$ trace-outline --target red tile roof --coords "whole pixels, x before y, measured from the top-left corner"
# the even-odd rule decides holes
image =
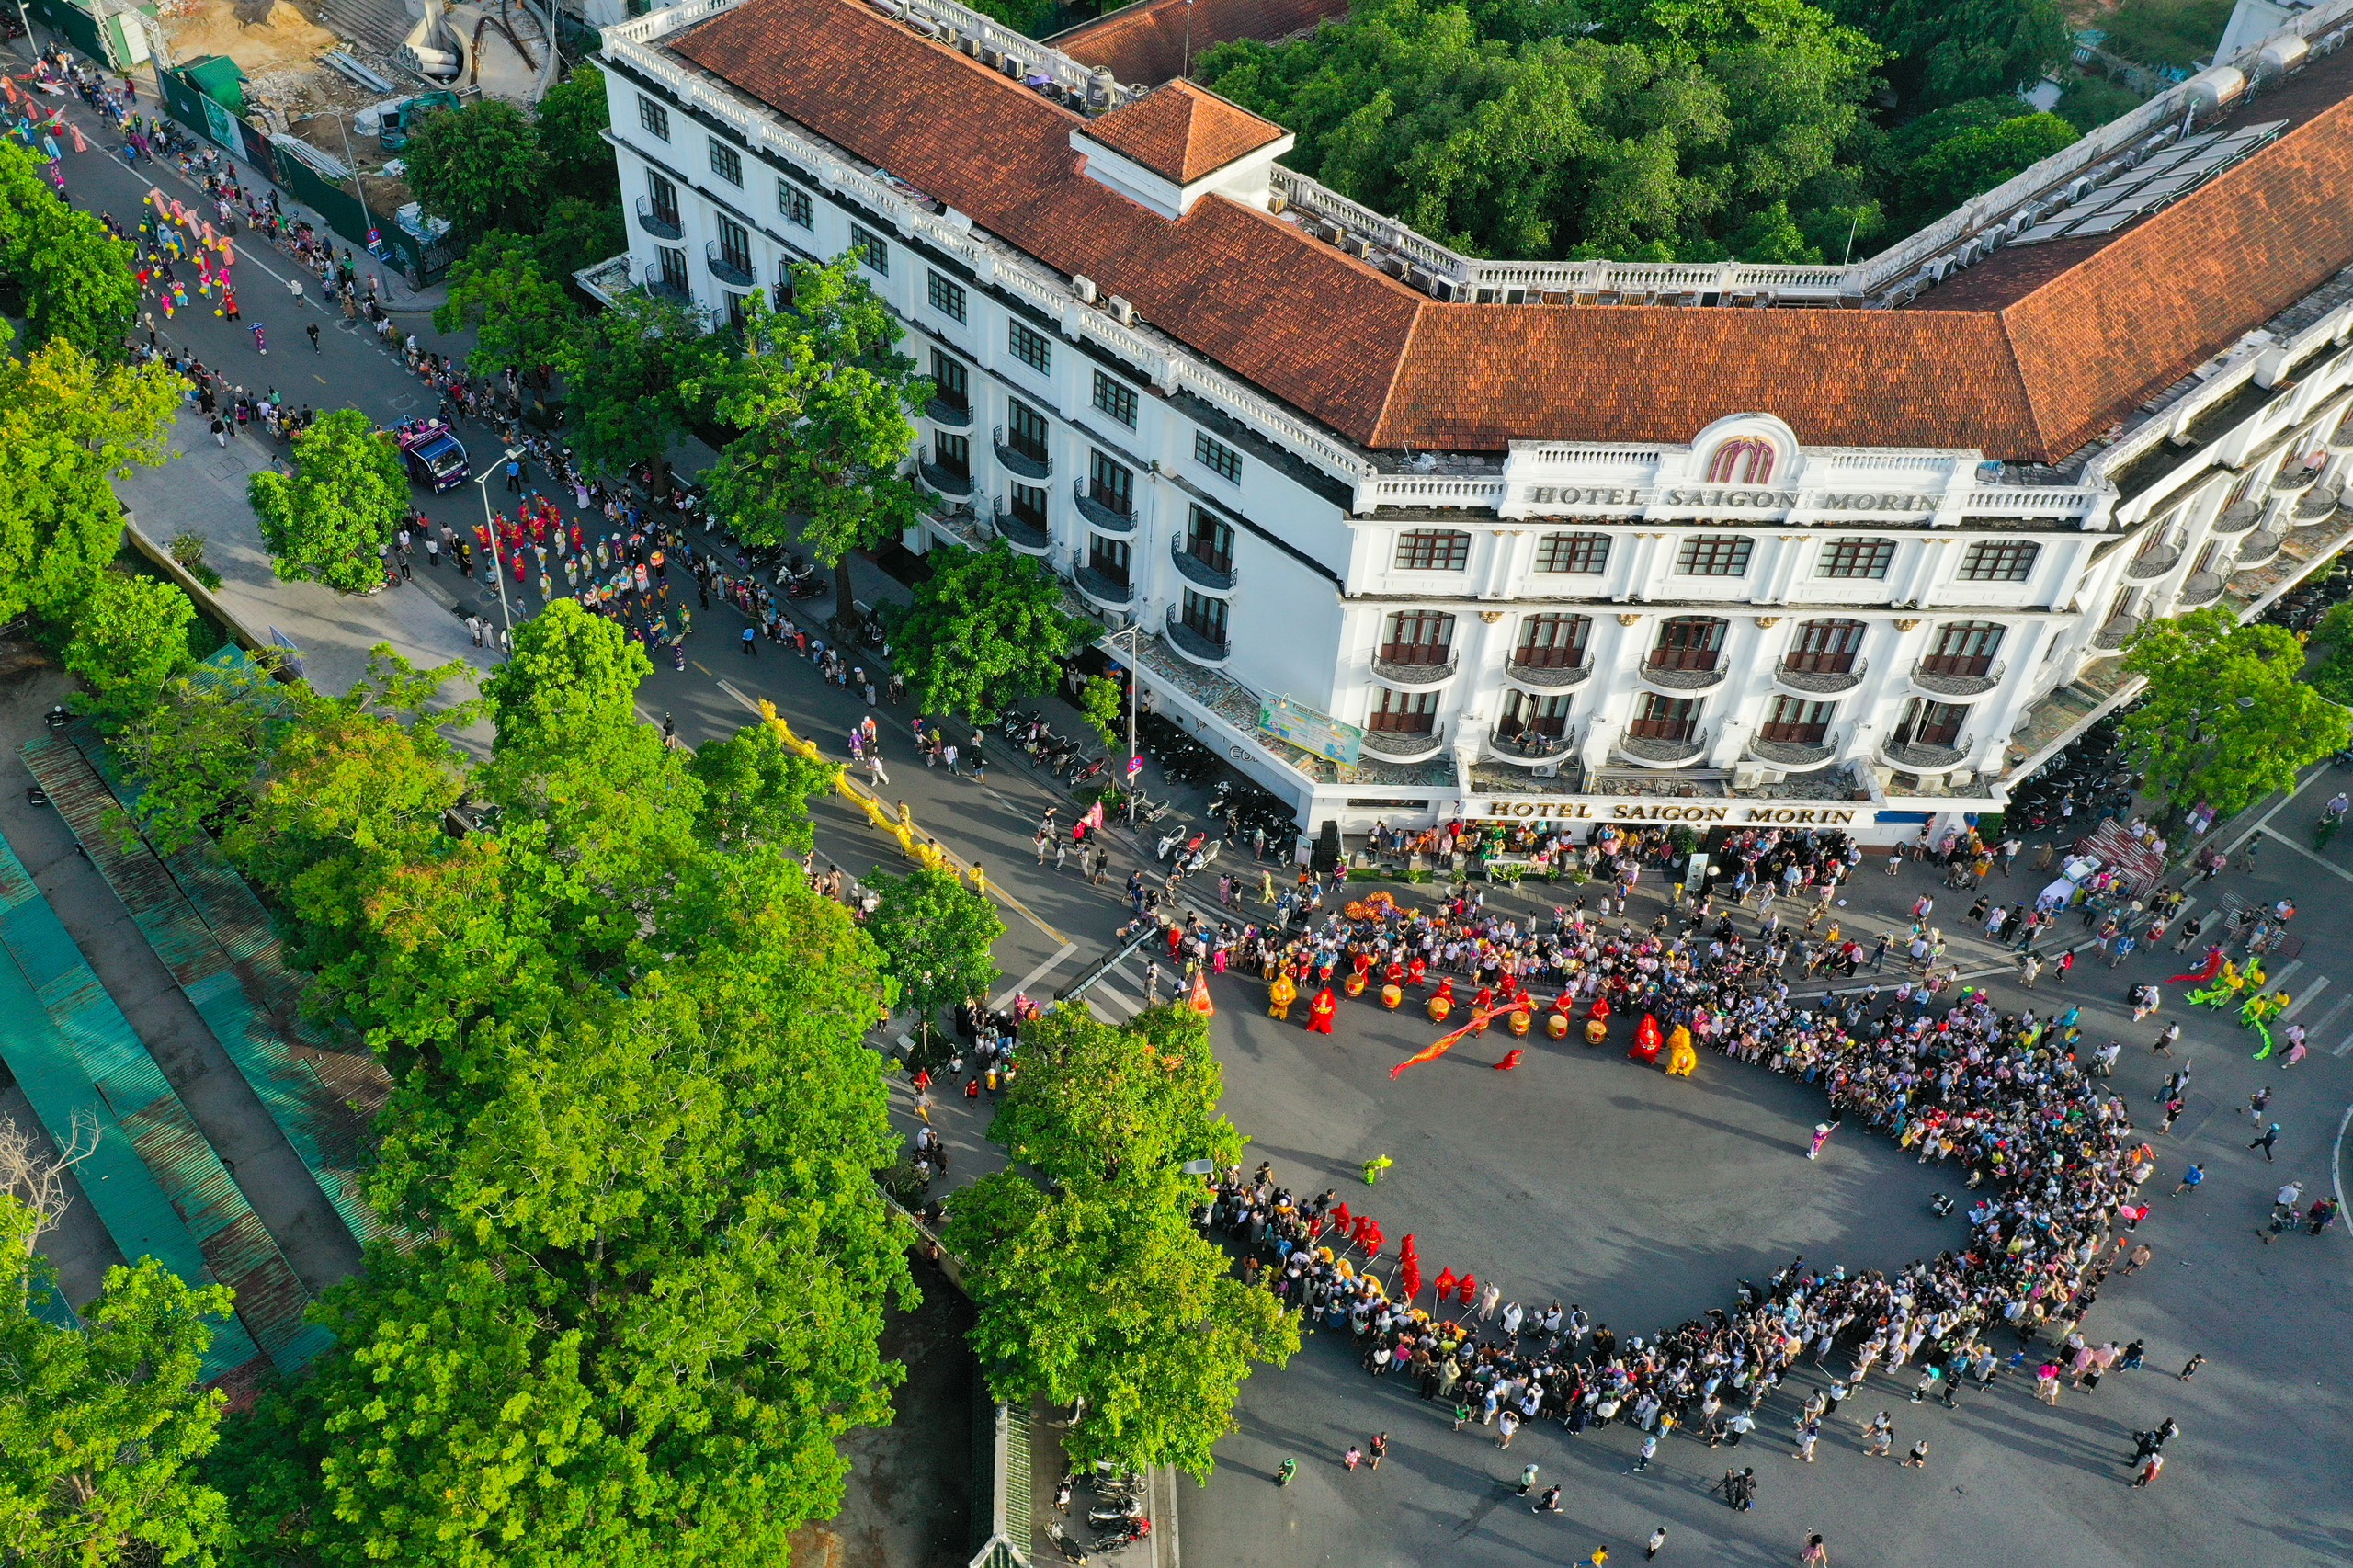
[[[677,54],[938,199],[1046,265],[1127,298],[1152,325],[1365,447],[1495,450],[1513,439],[1684,441],[1717,416],[1769,409],[1815,445],[1970,447],[2006,460],[2052,460],[2353,260],[2352,51],[2318,63],[2261,100],[2260,117],[2276,119],[2293,92],[2313,100],[2304,118],[2266,149],[2096,250],[2045,244],[2001,252],[1904,310],[1483,306],[1432,301],[1256,209],[1211,195],[1170,222],[1086,177],[1068,136],[1083,119],[963,55],[919,37],[854,0],[751,0],[669,40]]]
[[[1086,123],[1085,134],[1181,187],[1284,137],[1283,129],[1186,80],[1169,83],[1120,108]]]
[[[1275,41],[1301,33],[1347,11],[1347,0],[1144,0],[1055,36],[1050,41],[1056,49],[1089,65],[1108,67],[1121,83],[1152,85],[1186,74],[1191,64],[1216,43],[1243,39]]]

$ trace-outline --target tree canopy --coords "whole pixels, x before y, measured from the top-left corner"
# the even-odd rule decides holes
[[[137,313],[139,293],[129,244],[109,233],[96,216],[69,207],[45,179],[40,160],[19,142],[0,142],[0,275],[22,295],[27,324],[36,343],[61,337],[95,360],[108,364],[120,361]]]
[[[12,337],[0,323],[0,619],[31,611],[61,625],[66,622],[121,548],[123,515],[109,481],[133,467],[160,465],[169,455],[166,436],[180,399],[176,377],[161,364],[137,368],[102,364],[63,339],[54,339],[20,357],[8,351]]]
[[[795,536],[817,561],[836,569],[836,616],[854,603],[847,563],[853,551],[878,548],[914,524],[921,494],[902,472],[914,449],[915,430],[908,415],[930,396],[930,384],[897,347],[905,331],[867,282],[855,252],[825,266],[800,263],[793,267],[791,309],[772,312],[756,293],[749,298],[741,357],[713,369],[694,389],[737,434],[704,477],[712,511],[751,543],[777,544]]]
[[[2234,815],[2270,791],[2292,788],[2299,769],[2346,746],[2353,733],[2353,714],[2301,680],[2305,652],[2290,631],[2267,624],[2241,625],[2227,608],[2214,607],[2143,626],[2125,650],[2124,668],[2147,681],[2142,699],[2121,722],[2120,734],[2144,766],[2150,788],[2177,811],[2208,801],[2222,818]]]
[[[102,573],[76,615],[73,635],[63,650],[63,666],[86,683],[90,691],[75,704],[110,730],[135,720],[154,709],[167,682],[191,662],[195,609],[185,592],[170,582],[118,572]]]
[[[1943,9],[1907,0],[1853,0],[1831,11],[1782,0],[1356,0],[1347,17],[1287,42],[1229,41],[1202,54],[1196,72],[1207,85],[1298,133],[1288,165],[1443,242],[1478,256],[1654,260],[1837,261],[1886,229],[1889,207],[1917,208],[1904,165],[1880,154],[1887,127],[1961,100],[2009,94],[2065,53],[2063,21],[2052,0],[1975,0]],[[1984,150],[1949,164],[1949,175],[1996,178]]]
[[[324,414],[295,438],[292,450],[298,470],[291,477],[272,470],[253,474],[247,491],[277,576],[286,580],[313,580],[347,594],[381,587],[385,578],[381,551],[411,508],[409,481],[400,452],[360,409],[344,408]]]
[[[433,313],[436,329],[449,334],[473,328],[478,335],[467,361],[475,371],[494,373],[510,366],[535,372],[558,361],[579,320],[579,311],[559,282],[542,267],[535,244],[524,236],[500,232],[486,235],[449,268],[447,300]]]
[[[582,464],[594,475],[613,480],[642,463],[666,467],[668,449],[688,432],[691,416],[705,399],[695,388],[723,363],[724,355],[688,309],[666,300],[634,292],[588,318],[563,341],[556,361],[566,381],[571,442]]]
[[[967,887],[953,871],[923,868],[897,877],[875,870],[866,879],[881,897],[867,924],[868,934],[878,943],[899,993],[914,1008],[926,1039],[939,1008],[971,998],[987,999],[1000,974],[992,949],[1006,929],[986,895]]]
[[[1017,1059],[1021,1070],[1002,1101],[989,1135],[1028,1167],[990,1175],[950,1197],[946,1243],[963,1258],[979,1318],[972,1338],[996,1395],[1083,1405],[1063,1446],[1074,1464],[1105,1460],[1134,1470],[1171,1463],[1204,1480],[1213,1467],[1212,1445],[1232,1429],[1240,1385],[1256,1364],[1282,1365],[1299,1346],[1299,1326],[1272,1295],[1234,1279],[1225,1256],[1191,1223],[1205,1187],[1179,1168],[1189,1160],[1237,1161],[1242,1140],[1215,1110],[1222,1082],[1203,1017],[1170,1006],[1149,1010],[1124,1027],[1102,1025],[1082,1008],[1063,1007],[1025,1028]]]
[[[471,238],[491,229],[530,226],[533,208],[540,201],[549,162],[537,128],[517,106],[503,98],[483,97],[460,108],[437,109],[417,121],[404,154],[407,182],[426,211],[448,220],[461,235]]]
[[[214,1446],[226,1395],[197,1386],[210,1332],[204,1319],[230,1312],[231,1291],[218,1285],[193,1290],[153,1258],[108,1271],[101,1298],[84,1312],[85,1329],[63,1329],[37,1317],[28,1304],[32,1288],[48,1266],[31,1251],[37,1216],[14,1196],[0,1196],[0,1535],[11,1562],[30,1568],[103,1568],[133,1562],[209,1568],[229,1530],[225,1500],[198,1474],[199,1463]]]
[[[233,1424],[212,1476],[245,1559],[345,1565],[392,1560],[453,1567],[783,1561],[792,1528],[837,1509],[847,1465],[835,1443],[850,1427],[886,1420],[899,1369],[878,1348],[884,1310],[912,1301],[904,1243],[873,1181],[899,1150],[885,1114],[882,1059],[862,1041],[887,989],[882,954],[839,904],[814,894],[791,851],[824,769],[779,766],[761,730],[719,744],[710,764],[670,746],[634,712],[644,660],[617,629],[565,601],[526,625],[478,708],[439,699],[450,670],[416,671],[381,649],[370,678],[337,700],[292,686],[240,692],[228,705],[258,715],[234,767],[213,771],[185,749],[126,747],[148,797],[180,786],[214,801],[203,823],[278,914],[291,957],[317,977],[312,1007],[359,1028],[395,1078],[366,1194],[405,1234],[322,1300],[337,1345],[303,1381]],[[471,767],[440,732],[483,710],[499,729],[491,760]],[[452,837],[444,813],[463,797],[481,812],[477,830]]]
[[[1059,580],[1032,558],[1017,554],[1000,540],[984,551],[942,551],[930,555],[931,572],[915,587],[911,604],[891,617],[892,646],[919,710],[985,722],[1014,702],[1054,687],[1061,676],[1061,661],[1091,638],[1091,628],[1064,610]]]

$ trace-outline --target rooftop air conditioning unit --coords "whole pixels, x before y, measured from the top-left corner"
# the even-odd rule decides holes
[[[1123,297],[1112,296],[1108,302],[1110,314],[1122,325],[1131,325],[1135,318],[1134,306]]]
[[[1097,286],[1092,279],[1082,275],[1073,276],[1071,286],[1073,293],[1083,301],[1091,304],[1098,298]]]

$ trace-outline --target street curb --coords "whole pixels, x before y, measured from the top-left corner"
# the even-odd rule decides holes
[[[124,510],[125,531],[141,553],[179,586],[199,607],[227,628],[232,635],[249,653],[272,645],[254,633],[208,588],[168,554],[168,551],[143,532],[134,515],[127,506]]]

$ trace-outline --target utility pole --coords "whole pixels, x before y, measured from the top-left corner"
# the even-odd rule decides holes
[[[484,527],[507,639],[511,642],[512,616],[505,584],[504,567],[499,555],[497,532],[487,494],[487,482],[500,469],[494,466],[475,481],[483,505],[485,523]],[[507,449],[499,461],[503,463],[517,459],[520,449]]]

